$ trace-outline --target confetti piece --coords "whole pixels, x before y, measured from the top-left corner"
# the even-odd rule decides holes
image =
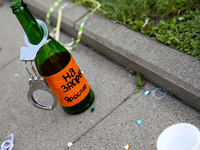
[[[68,147],[70,147],[74,144],[71,142],[70,142],[68,143]]]
[[[130,145],[126,145],[124,148],[127,150],[130,148]]]
[[[91,112],[94,112],[95,111],[95,107],[93,108],[91,108]]]
[[[151,92],[147,90],[144,94],[147,95]]]
[[[140,125],[142,122],[141,120],[138,120],[136,124]]]
[[[163,92],[167,92],[167,89],[164,88],[160,90]]]
[[[145,27],[149,20],[150,19],[146,19],[145,22],[145,23],[142,27],[144,28]]]
[[[62,7],[61,5],[61,9],[64,9],[67,5],[67,3],[65,3]]]

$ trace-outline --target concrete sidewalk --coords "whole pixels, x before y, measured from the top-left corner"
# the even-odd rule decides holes
[[[131,30],[106,18],[96,14],[92,14],[86,22],[83,32],[82,42],[98,51],[107,57],[124,66],[138,73],[144,77],[148,81],[152,82],[158,86],[166,88],[170,93],[175,95],[184,101],[200,110],[200,62],[193,57],[182,53],[176,50],[170,48],[152,39],[137,32]],[[63,11],[62,25],[61,27],[63,31],[74,37],[76,37],[81,23],[85,15],[87,15],[90,11],[83,7],[79,5],[69,6],[73,3],[67,1],[68,5]],[[29,6],[30,10],[36,15],[45,20],[46,14],[52,5],[54,4],[55,0],[47,0],[43,1],[37,0],[26,0],[26,2]],[[51,22],[55,25],[57,21],[58,8],[51,14]],[[61,2],[60,6],[66,2],[66,0]]]
[[[199,112],[193,108],[172,96],[168,95],[159,101],[150,95],[143,95],[146,90],[152,91],[157,87],[144,80],[145,86],[138,94],[133,94],[137,86],[136,77],[132,75],[123,67],[96,51],[80,43],[76,49],[72,51],[72,54],[84,74],[95,94],[95,100],[93,104],[89,109],[82,113],[77,115],[70,115],[65,113],[59,105],[54,110],[49,112],[40,110],[32,106],[28,101],[26,96],[29,88],[28,83],[28,74],[24,68],[22,63],[19,58],[19,51],[21,46],[25,46],[23,39],[23,30],[9,7],[9,2],[5,0],[4,4],[0,9],[1,22],[0,23],[0,33],[1,37],[0,44],[0,98],[1,102],[0,109],[0,144],[7,139],[8,133],[14,133],[15,137],[14,146],[14,150],[29,150],[36,149],[41,150],[46,149],[67,150],[65,149],[76,150],[78,149],[83,150],[122,150],[126,144],[132,145],[129,150],[156,150],[156,141],[160,133],[167,127],[176,123],[183,122],[192,123],[200,129]],[[61,33],[61,42],[66,43],[70,42],[70,36]],[[37,93],[40,99],[49,100],[48,95],[43,93]],[[67,143],[72,141],[74,145],[68,149]],[[141,125],[136,124],[137,120],[143,120]],[[38,8],[43,7],[43,11],[46,11],[44,5],[38,5]],[[93,107],[97,109],[93,112],[89,111]],[[75,8],[80,10],[85,8]],[[156,93],[162,95],[162,92]]]

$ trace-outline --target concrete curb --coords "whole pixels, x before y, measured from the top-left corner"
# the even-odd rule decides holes
[[[103,54],[122,65],[138,73],[148,80],[159,86],[164,87],[171,93],[198,109],[200,109],[200,66],[200,62],[191,56],[189,56],[178,51],[170,48],[150,38],[139,33],[133,31],[104,17],[97,14],[93,14],[86,22],[83,31],[82,42],[94,48],[98,51]],[[79,5],[74,6],[69,8],[64,9],[63,12],[62,24],[61,29],[76,38],[78,31],[82,19],[89,11],[85,8]],[[36,0],[25,0],[31,12],[43,20],[45,20],[46,13],[56,0],[48,0],[44,1]],[[51,16],[51,21],[54,25],[56,23],[57,11],[54,11]]]

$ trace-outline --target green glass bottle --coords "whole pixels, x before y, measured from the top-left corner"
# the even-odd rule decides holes
[[[82,74],[80,70],[76,64],[72,56],[64,46],[62,45],[49,35],[46,43],[40,50],[37,55],[35,61],[36,66],[40,75],[45,79],[50,88],[55,94],[58,100],[58,101],[66,113],[74,114],[79,113],[87,109],[92,103],[94,99],[94,95],[92,90]],[[28,9],[26,4],[21,0],[14,0],[10,5],[13,11],[23,28],[31,44],[36,45],[40,43],[43,38],[43,30],[32,15]]]

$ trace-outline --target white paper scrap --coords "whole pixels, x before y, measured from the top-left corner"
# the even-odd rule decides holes
[[[74,144],[71,142],[70,142],[68,143],[68,147],[70,147]]]
[[[126,145],[124,148],[127,150],[130,148],[130,145]]]

